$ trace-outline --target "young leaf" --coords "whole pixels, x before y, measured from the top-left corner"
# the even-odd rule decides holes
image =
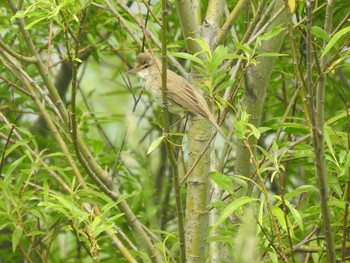
[[[253,125],[249,123],[248,122],[247,127],[248,125],[251,130],[251,134],[257,139],[261,138],[260,137],[260,133],[258,129]]]
[[[163,136],[162,136],[158,138],[152,142],[147,152],[147,156],[148,155],[158,148],[160,144],[161,144],[165,137]]]

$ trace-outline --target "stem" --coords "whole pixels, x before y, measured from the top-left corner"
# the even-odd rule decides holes
[[[229,16],[222,27],[219,31],[217,37],[215,41],[216,44],[221,44],[225,40],[227,36],[229,31],[233,25],[234,22],[237,18],[241,11],[244,7],[247,4],[248,0],[239,0],[234,9]]]
[[[173,180],[175,193],[177,215],[178,217],[178,230],[179,234],[180,256],[180,262],[185,263],[186,261],[185,231],[184,228],[184,216],[181,199],[181,189],[179,181],[179,175],[177,163],[174,153],[173,145],[170,142],[171,139],[170,134],[170,128],[168,107],[167,88],[167,40],[167,13],[168,13],[166,5],[168,0],[162,0],[162,65],[162,104],[164,105],[162,109],[164,122],[164,131],[166,139],[166,148],[169,160],[172,167]]]
[[[346,247],[347,243],[348,227],[349,209],[350,203],[350,166],[348,169],[348,174],[346,186],[344,195],[345,203],[345,209],[343,223],[343,234],[342,241],[341,258],[341,262],[345,262],[346,252],[347,252]],[[348,149],[347,150],[349,155],[350,147],[350,126],[349,105],[347,105],[347,129],[348,145]]]
[[[308,99],[310,118],[312,126],[312,135],[313,145],[315,152],[315,159],[316,173],[318,180],[322,215],[327,251],[327,262],[332,263],[336,262],[333,238],[332,235],[330,213],[329,207],[327,203],[329,194],[328,191],[325,156],[324,131],[324,114],[325,78],[323,75],[318,83],[316,91],[315,106],[314,103],[314,96],[312,80],[312,35],[311,31],[312,23],[312,8],[313,0],[308,0],[306,3],[307,18],[306,23],[306,49],[307,69],[306,82],[308,89]],[[327,3],[326,12],[325,30],[329,35],[331,30],[333,4],[331,0]],[[326,64],[327,60],[324,56],[321,60],[321,69]]]

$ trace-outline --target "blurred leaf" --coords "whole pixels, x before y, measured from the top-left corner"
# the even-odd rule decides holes
[[[272,52],[268,52],[270,53],[261,53],[257,54],[256,58],[257,57],[275,57],[290,56],[287,54],[278,53]]]
[[[217,228],[220,225],[236,210],[241,207],[245,204],[256,201],[260,200],[258,199],[245,196],[239,198],[236,200],[235,200],[229,204],[227,206],[220,214],[217,221],[213,226],[213,229]]]
[[[329,42],[330,38],[330,37],[324,30],[324,29],[318,26],[313,26],[311,29],[312,34],[318,38],[319,38],[325,41]]]
[[[237,42],[234,41],[234,46],[235,44],[236,48],[242,50],[244,52],[246,57],[249,58],[250,58],[253,53],[252,49],[246,44],[241,44]]]
[[[262,41],[266,41],[271,39],[275,37],[281,33],[283,31],[285,31],[285,29],[281,27],[276,27],[274,28],[270,31],[262,35],[257,38],[257,45],[260,45]]]
[[[253,125],[250,123],[247,124],[247,125],[250,129],[251,130],[251,134],[257,139],[261,138],[260,137],[260,133],[258,129]]]
[[[315,186],[311,185],[303,185],[293,190],[288,193],[285,194],[285,199],[288,200],[294,197],[303,193],[316,192],[318,192],[318,190]]]
[[[226,191],[231,194],[235,193],[234,192],[234,190],[232,182],[226,175],[218,172],[210,172],[210,176],[213,181],[222,189]]]
[[[168,54],[172,56],[181,58],[195,62],[199,64],[199,65],[203,65],[203,61],[195,56],[188,53],[176,52],[169,52]]]
[[[290,9],[290,12],[293,13],[295,9],[295,4],[296,6],[295,0],[288,0],[288,5]]]
[[[227,80],[229,81],[225,81],[220,84],[215,90],[215,93],[217,93],[223,90],[225,90],[232,85],[235,81],[236,80]]]
[[[18,245],[22,237],[23,231],[24,230],[20,227],[19,226],[15,226],[15,229],[13,233],[12,234],[12,251],[15,252]]]
[[[328,43],[324,49],[322,53],[321,58],[324,56],[338,43],[339,39],[350,31],[350,27],[347,27],[342,29],[331,37],[331,39]]]
[[[209,60],[210,60],[212,56],[210,47],[208,43],[204,40],[199,38],[195,38],[189,37],[186,39],[192,40],[198,43],[202,50],[202,51],[195,54],[196,55],[203,53],[206,55]]]

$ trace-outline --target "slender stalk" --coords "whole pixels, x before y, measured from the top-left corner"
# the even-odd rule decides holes
[[[239,0],[234,9],[229,16],[222,27],[219,31],[217,37],[215,41],[216,45],[223,43],[227,36],[229,31],[233,25],[234,21],[235,21],[242,10],[248,2],[248,0]]]
[[[345,204],[344,214],[343,225],[343,236],[342,241],[341,258],[341,262],[345,262],[347,241],[348,231],[348,224],[350,205],[350,167],[348,168],[347,181],[346,186],[344,194]],[[349,155],[350,147],[350,122],[349,109],[349,105],[347,105],[347,131],[348,148],[347,150]]]
[[[315,152],[315,157],[316,173],[318,180],[320,195],[321,210],[325,236],[327,252],[327,262],[332,263],[336,262],[333,237],[332,235],[330,213],[328,203],[328,191],[325,156],[324,129],[324,110],[325,88],[325,78],[323,75],[317,85],[316,94],[316,99],[314,96],[312,78],[312,34],[311,30],[312,24],[312,12],[313,0],[307,0],[306,3],[307,18],[306,23],[306,49],[307,69],[306,82],[308,89],[308,100],[311,124],[312,124],[312,139]],[[333,5],[332,0],[327,3],[326,12],[325,31],[330,34],[331,29]],[[326,58],[325,57],[321,59],[321,68],[326,64]]]
[[[16,52],[10,47],[3,42],[1,38],[0,39],[0,47],[2,48],[8,53],[14,57],[24,62],[29,63],[36,63],[37,61],[38,60],[34,57],[27,57],[23,55],[19,54]]]
[[[177,215],[178,217],[178,231],[179,235],[180,255],[180,263],[186,263],[186,249],[185,240],[184,219],[184,215],[181,198],[181,189],[179,181],[179,174],[177,162],[175,156],[173,147],[170,142],[171,138],[170,133],[170,127],[168,107],[167,90],[167,26],[167,12],[168,14],[167,5],[167,0],[162,0],[162,65],[162,96],[164,127],[164,131],[166,139],[166,148],[168,156],[172,169],[173,180],[175,193]]]
[[[292,15],[289,8],[288,3],[285,1],[286,10],[288,13],[287,27],[288,31],[291,54],[294,71],[294,73],[296,77],[296,83],[297,89],[301,90],[300,91],[300,94],[302,105],[304,116],[308,125],[310,132],[311,130],[311,124],[308,110],[307,105],[307,100],[305,96],[305,91],[306,85],[305,81],[303,77],[300,60],[298,56],[298,53],[296,45],[296,41],[294,33],[293,23],[292,19]]]
[[[280,256],[282,261],[286,263],[288,262],[284,248],[280,231],[279,225],[277,224],[277,220],[274,212],[270,202],[269,193],[266,187],[264,180],[261,175],[259,169],[259,165],[257,159],[254,157],[256,156],[255,152],[251,147],[248,140],[246,139],[245,138],[244,142],[248,150],[250,155],[260,182],[260,185],[262,189],[262,195],[264,196],[266,207],[270,217],[273,229],[274,229],[275,233],[274,233],[277,239],[279,245],[280,251],[276,250],[276,251]]]
[[[254,17],[250,23],[242,39],[241,44],[246,43],[246,42],[250,37],[256,27],[258,22],[261,21],[262,15],[266,15],[270,14],[271,11],[273,6],[271,4],[271,9],[266,10],[266,12],[263,12],[266,4],[267,0],[262,0]]]
[[[283,174],[278,174],[278,178],[280,183],[280,192],[282,207],[283,214],[285,222],[286,227],[287,237],[290,249],[291,249],[291,259],[293,263],[295,263],[295,257],[293,251],[293,242],[291,232],[291,227],[293,226],[290,226],[288,216],[288,209],[286,204],[285,195],[285,179],[287,175],[287,168]],[[286,164],[284,165],[286,168],[287,163],[286,161]],[[286,251],[283,252],[286,254]]]

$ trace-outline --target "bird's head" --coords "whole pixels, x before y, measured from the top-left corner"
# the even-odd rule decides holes
[[[136,58],[136,62],[133,70],[132,71],[136,73],[139,77],[144,78],[149,74],[152,67],[153,65],[154,67],[155,63],[154,59],[150,53],[143,52],[145,53],[140,53]]]

